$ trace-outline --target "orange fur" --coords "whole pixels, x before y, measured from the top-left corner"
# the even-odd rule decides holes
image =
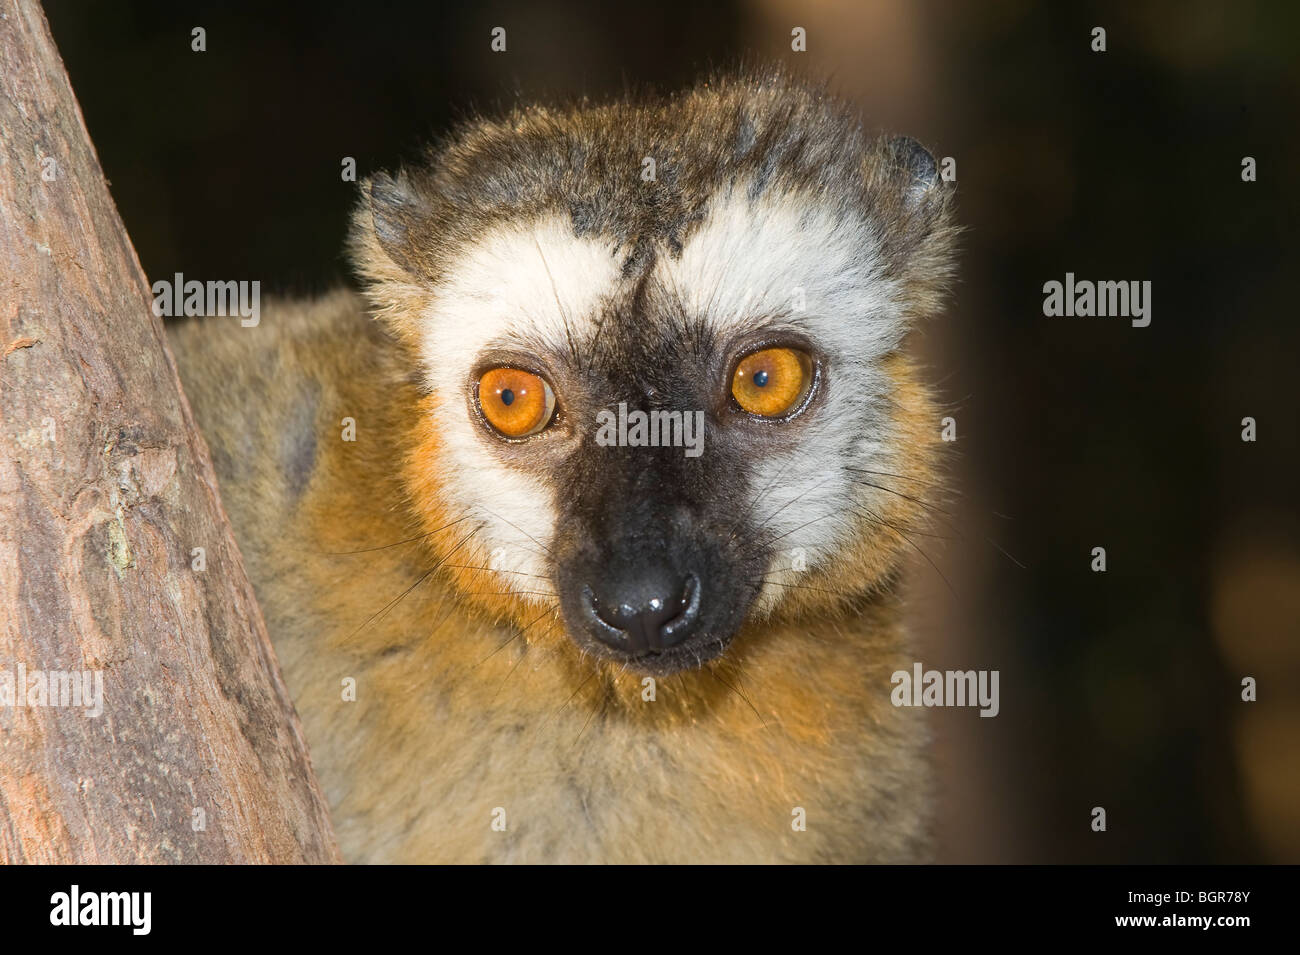
[[[792,589],[769,617],[749,623],[722,661],[657,681],[655,702],[644,701],[639,676],[581,657],[546,604],[507,595],[469,534],[444,507],[439,493],[438,444],[422,397],[400,377],[400,345],[375,338],[356,296],[340,293],[313,304],[267,308],[262,330],[189,326],[173,332],[188,393],[222,472],[222,489],[304,724],[346,857],[356,861],[902,861],[924,857],[927,780],[922,716],[889,704],[890,673],[910,667],[894,580],[905,545],[897,532],[864,522],[860,539],[802,589]],[[319,440],[309,482],[296,500],[283,493],[276,423],[231,410],[228,389],[262,387],[263,410],[292,406],[306,381],[315,382]],[[897,425],[918,450],[934,446],[931,405],[905,359],[891,359]],[[880,519],[901,528],[920,526],[922,505],[893,494]],[[920,491],[931,481],[928,452],[921,451],[899,473]],[[338,441],[337,423],[346,415],[357,419],[357,442]],[[357,700],[345,703],[340,686],[347,676],[356,680]],[[807,812],[807,832],[790,827],[796,806]],[[506,831],[490,828],[496,808],[505,809]],[[358,334],[372,337],[374,351],[356,348]]]

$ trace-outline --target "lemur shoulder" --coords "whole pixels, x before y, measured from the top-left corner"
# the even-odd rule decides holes
[[[950,193],[928,153],[909,139],[867,137],[852,110],[822,91],[774,71],[715,77],[678,96],[566,108],[533,107],[470,123],[417,165],[364,182],[349,244],[364,290],[266,306],[256,329],[214,318],[168,326],[185,388],[213,456],[224,497],[349,861],[697,862],[912,861],[928,857],[929,786],[923,717],[890,704],[890,673],[912,667],[902,616],[900,571],[935,481],[938,426],[931,399],[904,347],[909,327],[940,309],[955,255]],[[598,440],[599,419],[660,411],[665,441]],[[675,413],[703,415],[702,453],[690,456],[672,442]]]

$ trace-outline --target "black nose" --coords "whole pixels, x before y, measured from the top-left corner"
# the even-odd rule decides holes
[[[592,633],[601,643],[632,656],[664,650],[682,643],[692,632],[699,617],[700,589],[698,578],[693,574],[684,577],[664,568],[641,568],[633,572],[608,579],[595,589],[589,586],[583,589],[583,605]]]

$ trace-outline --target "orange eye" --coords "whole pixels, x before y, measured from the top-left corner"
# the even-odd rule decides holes
[[[555,404],[555,396],[549,384],[537,375],[516,368],[496,368],[482,375],[478,385],[479,404],[490,425],[500,434],[509,438],[519,438],[538,433],[548,425],[553,415]]]
[[[758,350],[743,358],[736,367],[731,384],[733,396],[743,410],[764,417],[777,417],[789,411],[806,395],[812,381],[812,360],[806,353],[790,348],[776,347]]]

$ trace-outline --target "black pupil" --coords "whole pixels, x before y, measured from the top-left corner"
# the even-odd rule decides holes
[[[500,396],[502,403],[508,406],[512,404],[515,398],[514,392],[510,389],[503,389]]]
[[[768,381],[768,372],[765,370],[760,370],[753,375],[752,379],[755,385],[759,387],[764,387]]]

